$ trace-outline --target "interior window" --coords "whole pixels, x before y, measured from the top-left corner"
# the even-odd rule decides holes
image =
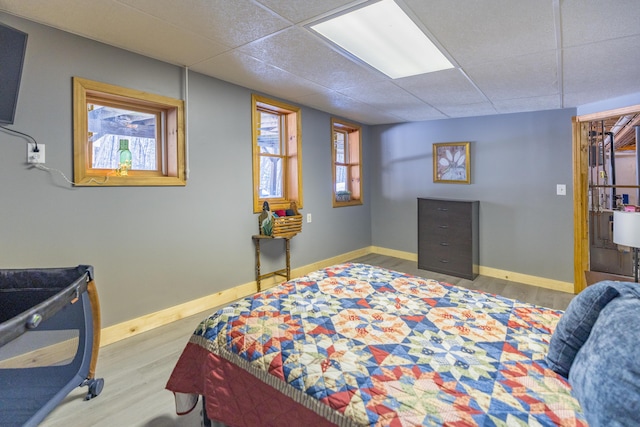
[[[183,101],[83,79],[75,77],[74,82],[74,185],[141,186],[185,185],[185,168],[183,110]]]
[[[336,119],[332,119],[332,133],[333,137],[332,148],[333,190],[333,206],[336,207],[362,204],[361,158],[361,127]]]
[[[283,103],[256,95],[252,95],[253,139],[253,174],[254,192],[253,197],[255,213],[261,212],[264,201],[269,203],[271,210],[289,209],[292,201],[296,203],[297,208],[302,208],[301,151],[301,126],[300,109]]]

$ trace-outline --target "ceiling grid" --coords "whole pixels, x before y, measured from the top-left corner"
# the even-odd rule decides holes
[[[612,0],[605,2],[593,0],[429,0],[395,0],[455,64],[452,69],[393,80],[330,46],[307,27],[314,22],[372,2],[364,0],[327,0],[310,2],[306,0],[132,0],[0,0],[0,11],[173,64],[257,91],[365,124],[379,124],[567,108],[640,92],[640,24],[640,11],[636,0]]]

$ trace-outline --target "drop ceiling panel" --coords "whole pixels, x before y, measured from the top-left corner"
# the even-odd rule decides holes
[[[178,8],[175,0],[117,0],[118,2],[129,5],[133,8],[162,20],[173,26],[181,27],[199,36],[212,40],[230,47],[237,47],[276,32],[290,25],[285,19],[249,0],[180,0]]]
[[[445,114],[450,117],[466,117],[488,115],[492,115],[498,113],[494,106],[488,102],[482,102],[484,103],[468,104],[454,104],[440,107],[440,110]]]
[[[632,93],[640,93],[640,48],[640,35],[621,39],[605,41],[599,43],[564,49],[564,67],[565,101],[574,106],[612,98]]]
[[[333,115],[346,118],[365,124],[377,124],[402,122],[402,119],[384,111],[378,110],[368,105],[334,92],[328,92],[324,94],[304,96],[294,100],[300,103],[320,110],[329,112]]]
[[[362,84],[372,83],[383,80],[383,75],[375,72],[348,59],[344,56],[336,52],[306,30],[297,27],[293,27],[274,35],[239,48],[241,52],[270,63],[274,66],[331,89],[338,90]]]
[[[435,106],[461,104],[473,104],[485,102],[487,99],[459,69],[452,69],[438,72],[409,77],[396,80],[394,83],[428,103]]]
[[[33,0],[29,1],[19,0],[0,0],[0,9],[36,22],[46,22],[46,18],[49,17],[52,23],[61,20],[65,20],[69,17],[77,17],[85,16],[82,7],[83,3],[88,3],[81,0],[69,0],[62,2],[58,2],[55,8],[51,8],[51,2],[47,0]],[[106,5],[111,5],[114,0],[106,0],[102,3]],[[59,25],[55,28],[61,28]]]
[[[148,14],[112,0],[67,0],[63,2],[52,2],[44,0],[35,0],[27,2],[17,2],[10,0],[2,0],[1,7],[14,5],[19,12],[19,16],[27,15],[37,22],[108,44],[178,65],[188,65],[229,49],[215,42],[205,39],[197,34],[166,23]],[[183,47],[189,45],[189,50]]]
[[[350,88],[341,91],[339,92],[351,98],[364,103],[374,108],[385,111],[406,121],[413,121],[428,120],[440,118],[447,118],[441,112],[426,103],[388,80],[377,83]]]
[[[426,104],[424,104],[413,107],[398,106],[385,109],[385,111],[390,113],[399,118],[404,122],[423,121],[449,118],[449,117],[439,110],[432,107]]]
[[[280,15],[294,23],[299,23],[310,20],[313,18],[321,16],[332,10],[341,8],[348,5],[361,2],[355,2],[352,0],[326,0],[320,1],[298,0],[257,0]]]
[[[189,65],[226,50],[227,48],[213,41],[207,40],[194,33],[189,32],[177,27],[168,26],[157,19],[148,15],[138,16],[130,10],[125,13],[118,11],[111,10],[110,13],[103,14],[98,22],[92,25],[91,30],[98,40],[123,48],[171,63],[181,65]],[[118,32],[117,28],[122,25],[135,28],[135,32],[131,33]],[[182,46],[189,46],[189,49],[183,49]]]
[[[556,45],[552,0],[485,0],[479,1],[457,0],[406,0],[404,1],[435,37],[451,55],[458,64],[464,67],[469,65],[505,59],[520,55],[554,49]]]
[[[425,104],[423,101],[396,85],[390,81],[381,81],[375,83],[364,85],[360,85],[353,87],[340,90],[339,92],[352,98],[377,108],[404,106],[409,107],[419,107]]]
[[[480,90],[491,100],[526,98],[544,95],[553,95],[559,93],[556,51],[548,51],[547,52],[509,58],[507,62],[501,61],[478,64],[466,67],[467,74],[477,85]]]
[[[586,44],[605,40],[637,35],[640,27],[640,3],[636,0],[618,0],[596,1],[572,0],[563,0],[561,4],[562,22],[562,36],[563,46],[568,47]]]
[[[492,102],[498,113],[513,113],[529,111],[534,111],[556,109],[563,108],[559,93],[558,95],[554,95],[515,99],[497,100]]]
[[[302,96],[321,93],[328,90],[323,87],[254,58],[236,51],[231,51],[215,57],[194,66],[191,70],[207,75],[214,75],[223,80],[285,99],[294,99]]]

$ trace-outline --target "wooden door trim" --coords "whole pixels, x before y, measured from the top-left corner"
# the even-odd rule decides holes
[[[572,121],[572,127],[573,141],[572,145],[573,169],[574,233],[574,290],[576,294],[583,290],[586,286],[585,271],[589,270],[588,203],[588,139],[587,126],[588,122],[605,119],[614,116],[621,116],[640,112],[640,105],[636,105],[600,112],[587,114],[574,117]]]

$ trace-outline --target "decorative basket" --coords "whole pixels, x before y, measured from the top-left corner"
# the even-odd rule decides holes
[[[272,231],[270,235],[273,237],[293,236],[300,232],[302,227],[302,217],[299,213],[295,202],[292,202],[288,213],[293,213],[293,215],[281,216],[272,216]],[[258,219],[259,234],[263,235],[262,224],[263,219],[265,218],[267,214],[263,212]]]
[[[273,217],[273,231],[272,235],[275,237],[280,237],[286,235],[292,236],[300,232],[302,227],[302,215],[293,215],[295,216]]]

